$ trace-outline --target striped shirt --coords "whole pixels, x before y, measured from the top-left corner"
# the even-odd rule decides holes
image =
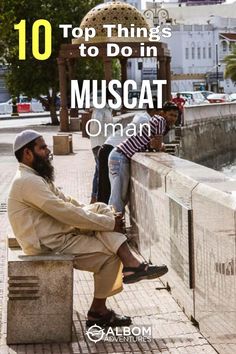
[[[163,117],[155,115],[149,120],[150,129],[147,125],[146,125],[142,127],[141,131],[137,134],[130,137],[123,142],[121,143],[117,146],[118,150],[122,152],[126,157],[131,158],[136,152],[145,151],[151,139],[156,135],[164,135],[166,131],[167,127],[166,125],[166,121]]]

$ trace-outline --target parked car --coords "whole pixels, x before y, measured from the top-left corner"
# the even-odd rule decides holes
[[[11,114],[12,112],[12,99],[9,99],[8,101],[0,103],[0,114]]]
[[[44,110],[43,106],[40,101],[34,98],[30,99],[28,97],[24,96],[20,96],[17,104],[18,112],[24,113],[35,112],[43,112]],[[21,107],[25,107],[25,109],[23,108]],[[22,112],[23,111],[25,112]]]
[[[50,111],[50,108],[47,96],[45,95],[43,95],[39,96],[43,99],[44,99],[42,104],[44,109],[44,111]],[[60,94],[61,93],[58,93],[55,98],[55,104],[57,112],[59,110],[60,110],[61,101]],[[68,105],[68,109],[70,104],[70,99],[68,98],[67,97],[68,101],[67,103]]]
[[[236,101],[236,93],[232,93],[229,97],[231,102],[234,101]]]
[[[18,113],[43,112],[44,110],[43,106],[40,101],[36,100],[38,99],[32,98],[31,101],[28,97],[24,96],[20,96],[17,103],[17,109]],[[0,103],[0,114],[11,114],[12,112],[12,99],[10,99],[6,102]]]
[[[17,108],[17,112],[20,113],[30,113],[31,109],[31,104],[29,99],[27,98],[29,97],[21,96],[18,100],[17,104],[16,102]]]
[[[182,97],[187,100],[186,101],[185,105],[192,105],[207,104],[208,102],[202,94],[201,91],[181,91],[179,92],[181,96]]]
[[[201,91],[203,90],[199,91],[204,97],[206,100],[208,96],[214,93],[215,92],[209,91]]]
[[[230,96],[227,94],[216,93],[209,95],[207,98],[207,100],[211,103],[217,103],[230,102]]]

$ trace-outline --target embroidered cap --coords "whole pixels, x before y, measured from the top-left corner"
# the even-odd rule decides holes
[[[34,130],[24,130],[15,137],[15,140],[13,144],[13,152],[15,152],[17,151],[32,141],[42,136],[41,134]]]

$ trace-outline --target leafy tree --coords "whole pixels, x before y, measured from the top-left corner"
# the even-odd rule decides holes
[[[232,53],[225,57],[224,62],[226,63],[225,76],[226,78],[230,78],[233,82],[236,82],[236,45],[234,45],[232,51]]]
[[[29,1],[27,0],[1,0],[0,11],[0,58],[3,63],[7,63],[9,69],[6,80],[8,88],[12,95],[17,96],[20,94],[24,94],[30,97],[37,97],[41,102],[49,107],[51,116],[52,124],[58,124],[55,105],[57,92],[59,91],[59,82],[57,60],[59,50],[62,43],[71,43],[71,38],[64,39],[62,35],[62,29],[59,28],[59,24],[71,24],[75,27],[79,27],[81,20],[89,10],[102,1],[98,0],[46,0]],[[39,19],[46,19],[51,23],[52,29],[52,54],[47,60],[41,61],[34,58],[32,54],[32,24]],[[78,71],[79,79],[91,79],[102,78],[102,68],[101,63],[97,60],[92,60],[84,59],[78,63]],[[18,39],[19,33],[14,28],[14,24],[19,23],[22,19],[26,19],[26,60],[19,60],[18,55]],[[40,32],[40,39],[44,35]],[[41,46],[44,41],[40,40]]]

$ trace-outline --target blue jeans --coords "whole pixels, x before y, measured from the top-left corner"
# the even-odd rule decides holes
[[[109,204],[113,206],[116,212],[120,212],[124,213],[124,209],[126,204],[128,200],[128,191],[130,175],[130,160],[123,154],[115,149],[113,149],[109,156],[108,164],[109,168],[109,177],[111,185],[111,193],[109,201]]]
[[[98,152],[100,148],[100,146],[98,146],[92,149],[92,150],[94,157],[96,165],[95,166],[95,170],[93,178],[92,187],[92,192],[91,197],[96,198],[97,198],[98,192],[98,179],[99,175],[98,164]]]

